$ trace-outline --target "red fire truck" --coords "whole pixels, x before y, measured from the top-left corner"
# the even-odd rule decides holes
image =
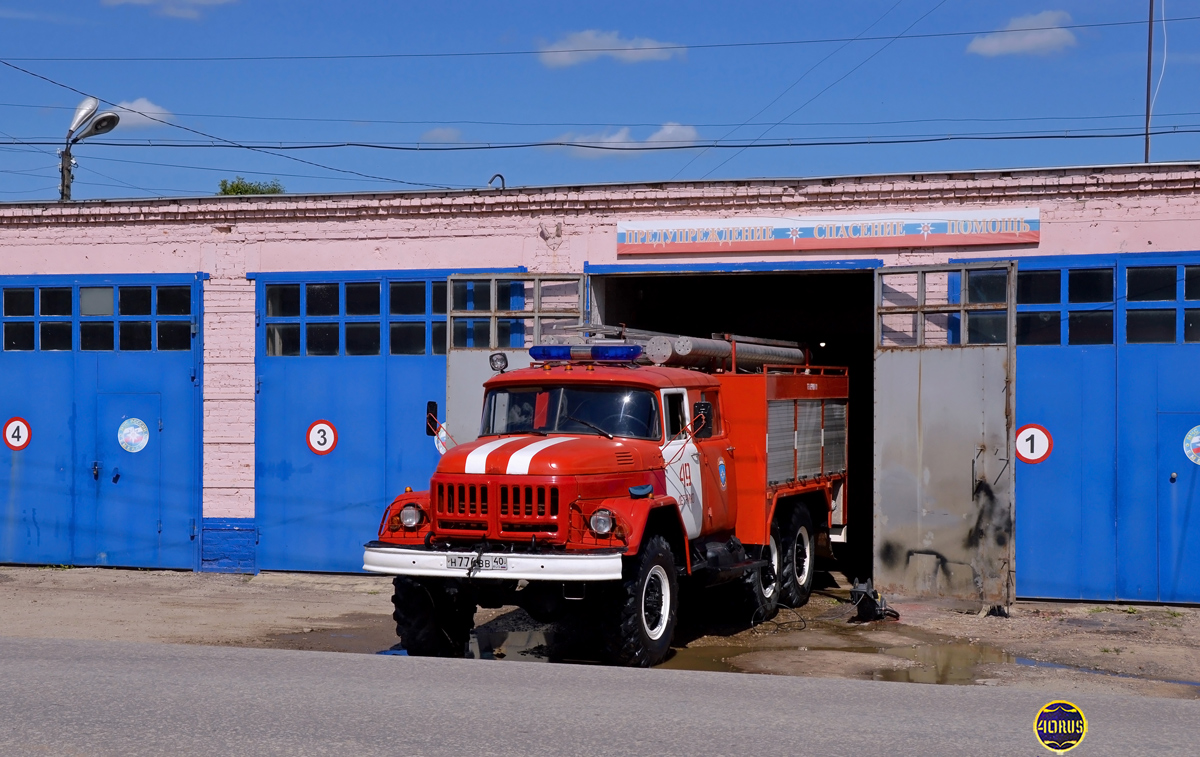
[[[847,372],[842,368],[808,366],[804,350],[732,338],[706,340],[656,337],[647,344],[542,345],[531,349],[532,367],[506,371],[502,354],[497,374],[486,381],[480,438],[446,450],[426,491],[401,493],[385,510],[376,540],[365,545],[364,570],[394,575],[394,616],[401,642],[411,655],[463,656],[478,606],[519,605],[540,621],[582,616],[602,632],[609,658],[616,664],[651,667],[668,655],[679,606],[681,581],[703,586],[739,581],[752,618],[769,619],[780,605],[801,606],[810,596],[816,554],[846,535]]]

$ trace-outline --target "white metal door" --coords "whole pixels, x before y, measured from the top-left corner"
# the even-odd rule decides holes
[[[696,538],[701,534],[704,513],[702,476],[699,451],[690,433],[691,410],[688,406],[686,390],[662,390],[662,403],[665,419],[666,438],[662,453],[666,464],[667,494],[677,500],[689,540]]]

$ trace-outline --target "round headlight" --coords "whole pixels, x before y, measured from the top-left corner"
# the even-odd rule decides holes
[[[606,509],[598,509],[591,515],[589,523],[591,529],[596,535],[603,536],[607,535],[613,530],[614,524],[614,516],[612,512]]]
[[[412,503],[402,508],[400,512],[400,519],[404,527],[411,529],[416,527],[421,522],[422,516],[422,512],[420,508]]]

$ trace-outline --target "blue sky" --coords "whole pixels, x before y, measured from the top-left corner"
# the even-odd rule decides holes
[[[953,135],[1138,132],[1142,127],[1146,73],[1146,25],[1062,28],[1146,19],[1146,4],[1105,0],[868,0],[839,2],[441,3],[275,0],[0,0],[0,58],[61,84],[130,107],[116,132],[76,145],[75,198],[213,194],[221,178],[279,179],[291,193],[405,189],[417,184],[477,188],[501,172],[509,186],[714,178],[778,177],[1137,162],[1142,158],[1142,139],[958,141],[923,144],[876,144],[897,138]],[[57,159],[52,142],[62,139],[80,94],[11,68],[0,67],[0,202],[57,199]],[[1154,106],[1156,128],[1200,129],[1195,82],[1200,66],[1199,23],[1199,0],[1160,0],[1173,23],[1167,24],[1167,64]],[[242,149],[152,146],[212,142],[258,145],[348,142],[444,146],[562,141],[623,147],[749,141],[860,139],[872,145],[602,152],[565,147],[417,153],[354,148],[289,151],[293,159]],[[183,58],[494,52],[533,54],[421,58],[223,61],[103,61],[98,58]],[[1200,134],[1157,135],[1152,157],[1156,161],[1195,159]],[[911,39],[680,49],[646,48],[957,33]],[[1156,26],[1155,84],[1163,61],[1162,24]],[[1008,28],[1027,30],[1003,35],[963,34]],[[613,47],[615,53],[568,52]]]

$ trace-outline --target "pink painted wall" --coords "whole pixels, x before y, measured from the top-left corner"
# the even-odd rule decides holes
[[[497,192],[115,201],[70,204],[0,204],[0,274],[209,273],[204,292],[204,516],[209,517],[252,517],[254,505],[254,287],[247,272],[407,269],[524,266],[538,272],[580,272],[585,261],[595,264],[816,260],[882,257],[887,265],[938,263],[950,258],[1188,250],[1200,248],[1200,164],[1150,167],[1037,170],[964,174],[535,189]],[[847,253],[755,254],[616,258],[616,221],[653,218],[938,211],[1006,206],[1040,208],[1042,236],[1037,247],[878,249]]]

